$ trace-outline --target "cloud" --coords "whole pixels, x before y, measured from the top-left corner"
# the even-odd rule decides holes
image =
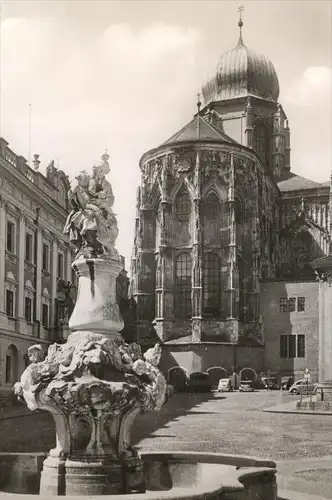
[[[285,96],[285,100],[290,103],[299,106],[316,106],[322,104],[331,105],[332,68],[324,66],[318,66],[316,67],[312,66],[305,69],[300,78],[297,79],[289,89]]]

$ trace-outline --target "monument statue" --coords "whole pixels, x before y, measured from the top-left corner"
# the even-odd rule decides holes
[[[117,254],[115,248],[115,244],[118,234],[117,220],[112,209],[114,202],[114,197],[111,184],[106,179],[106,175],[111,171],[108,163],[109,155],[105,153],[102,157],[103,163],[98,166],[94,166],[92,176],[91,176],[84,170],[75,178],[77,182],[75,186],[71,188],[68,194],[68,199],[72,209],[67,219],[64,229],[64,233],[68,235],[70,240],[77,248],[77,258],[82,255],[86,258],[102,257],[109,257]]]
[[[103,154],[102,164],[93,168],[92,176],[83,170],[77,177],[77,184],[71,187],[69,194],[72,210],[67,219],[64,231],[77,248],[76,259],[72,266],[79,276],[77,301],[68,322],[71,333],[64,344],[55,343],[48,348],[47,356],[43,355],[40,346],[34,346],[29,349],[29,365],[14,389],[18,397],[24,399],[30,410],[41,409],[50,412],[53,416],[56,428],[56,445],[45,461],[41,475],[40,494],[45,496],[57,494],[93,495],[129,492],[138,487],[143,476],[143,463],[137,452],[131,445],[131,429],[137,415],[141,412],[159,410],[166,398],[166,380],[158,368],[162,352],[159,344],[142,355],[140,347],[136,344],[127,344],[119,333],[123,326],[116,295],[116,281],[123,268],[123,263],[115,247],[115,242],[118,235],[117,221],[112,209],[114,197],[111,185],[106,179],[109,155]]]

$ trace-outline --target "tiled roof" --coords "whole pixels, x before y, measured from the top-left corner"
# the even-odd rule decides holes
[[[279,181],[278,186],[281,192],[300,190],[307,189],[312,189],[324,186],[326,184],[321,184],[301,176],[295,175],[294,176],[286,180],[280,182]]]
[[[172,136],[166,141],[162,145],[191,141],[210,141],[220,141],[234,144],[237,142],[224,133],[210,124],[200,116],[199,117],[195,116],[193,120],[186,125],[179,131]]]

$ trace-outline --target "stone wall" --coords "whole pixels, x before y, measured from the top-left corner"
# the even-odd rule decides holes
[[[261,292],[260,301],[264,324],[265,350],[265,369],[285,375],[294,374],[297,378],[301,378],[306,367],[310,369],[313,379],[317,379],[318,375],[318,329],[319,303],[318,282],[267,282],[261,284]],[[280,335],[295,335],[297,334],[305,334],[305,357],[297,357],[288,359],[280,357]],[[301,312],[297,311],[289,312],[280,312],[280,297],[290,298],[305,297],[305,310]]]
[[[169,374],[169,370],[176,367],[180,367],[189,375],[194,372],[205,372],[213,368],[222,368],[226,376],[232,375],[234,366],[236,366],[236,372],[239,374],[242,369],[248,368],[253,369],[257,375],[264,369],[264,363],[263,348],[255,346],[243,346],[235,344],[225,343],[202,343],[200,344],[187,344],[183,345],[169,344],[163,346],[163,355],[161,364],[161,368],[165,375]]]

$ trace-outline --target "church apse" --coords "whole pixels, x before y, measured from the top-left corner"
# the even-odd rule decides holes
[[[274,185],[270,183],[256,157],[249,154],[233,153],[227,146],[220,144],[164,148],[164,151],[147,153],[141,161],[142,177],[136,223],[136,236],[132,271],[134,286],[133,297],[137,305],[137,325],[138,339],[151,335],[151,327],[162,342],[181,340],[192,342],[210,341],[217,342],[237,342],[248,329],[253,330],[259,318],[259,283],[262,262],[268,275],[273,269],[271,206],[275,201]],[[261,245],[262,241],[265,246],[263,256]]]

